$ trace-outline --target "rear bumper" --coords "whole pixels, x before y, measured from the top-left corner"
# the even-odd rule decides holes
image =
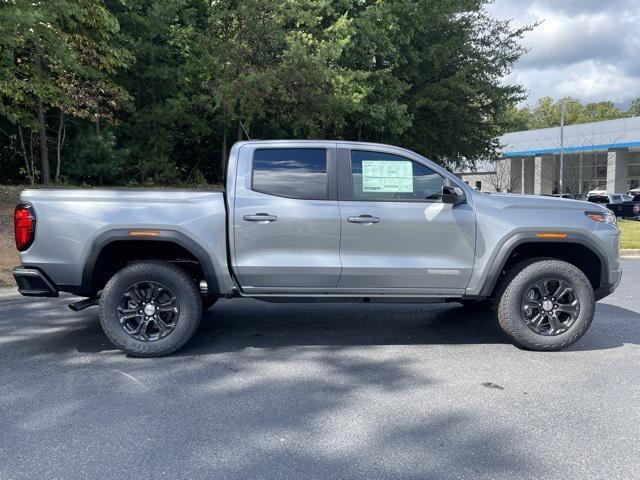
[[[34,268],[20,266],[14,268],[12,273],[17,284],[19,293],[25,296],[46,297],[58,297],[58,289],[54,283],[42,272]]]

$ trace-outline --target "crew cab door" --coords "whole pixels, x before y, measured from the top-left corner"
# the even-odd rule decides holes
[[[337,287],[341,269],[339,254],[340,220],[335,179],[335,143],[253,142],[244,145],[240,150],[235,183],[235,191],[232,195],[233,235],[232,252],[234,271],[244,291],[254,293],[303,292],[309,289],[328,289]]]
[[[408,158],[404,149],[394,153],[373,147],[367,149],[354,145],[353,149],[338,150],[339,174],[339,202],[342,226],[340,253],[343,268],[338,288],[343,289],[365,289],[372,292],[407,293],[443,295],[463,292],[469,282],[473,269],[476,237],[475,216],[472,206],[467,203],[454,206],[442,203],[442,187],[449,181],[424,159],[418,156]]]

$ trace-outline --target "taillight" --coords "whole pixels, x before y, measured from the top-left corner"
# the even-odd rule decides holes
[[[19,251],[23,251],[29,248],[34,239],[35,233],[35,227],[36,221],[35,214],[31,206],[22,204],[17,206],[14,213],[14,224],[15,240],[16,246]]]

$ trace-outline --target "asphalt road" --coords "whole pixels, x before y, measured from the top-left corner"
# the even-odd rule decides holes
[[[100,329],[95,308],[74,314],[66,306],[70,298],[43,300],[0,294],[0,479],[50,478],[285,479],[381,478],[640,479],[640,294],[638,287],[640,261],[625,261],[623,283],[615,294],[599,303],[592,328],[580,342],[562,353],[525,352],[510,345],[490,314],[471,314],[457,305],[269,304],[249,300],[221,302],[206,314],[197,337],[176,355],[157,359],[133,359],[112,348]]]

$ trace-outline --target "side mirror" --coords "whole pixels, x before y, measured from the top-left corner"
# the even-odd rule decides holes
[[[466,197],[462,189],[458,187],[452,186],[443,186],[442,197],[442,202],[445,204],[457,205],[461,204],[466,203]]]

